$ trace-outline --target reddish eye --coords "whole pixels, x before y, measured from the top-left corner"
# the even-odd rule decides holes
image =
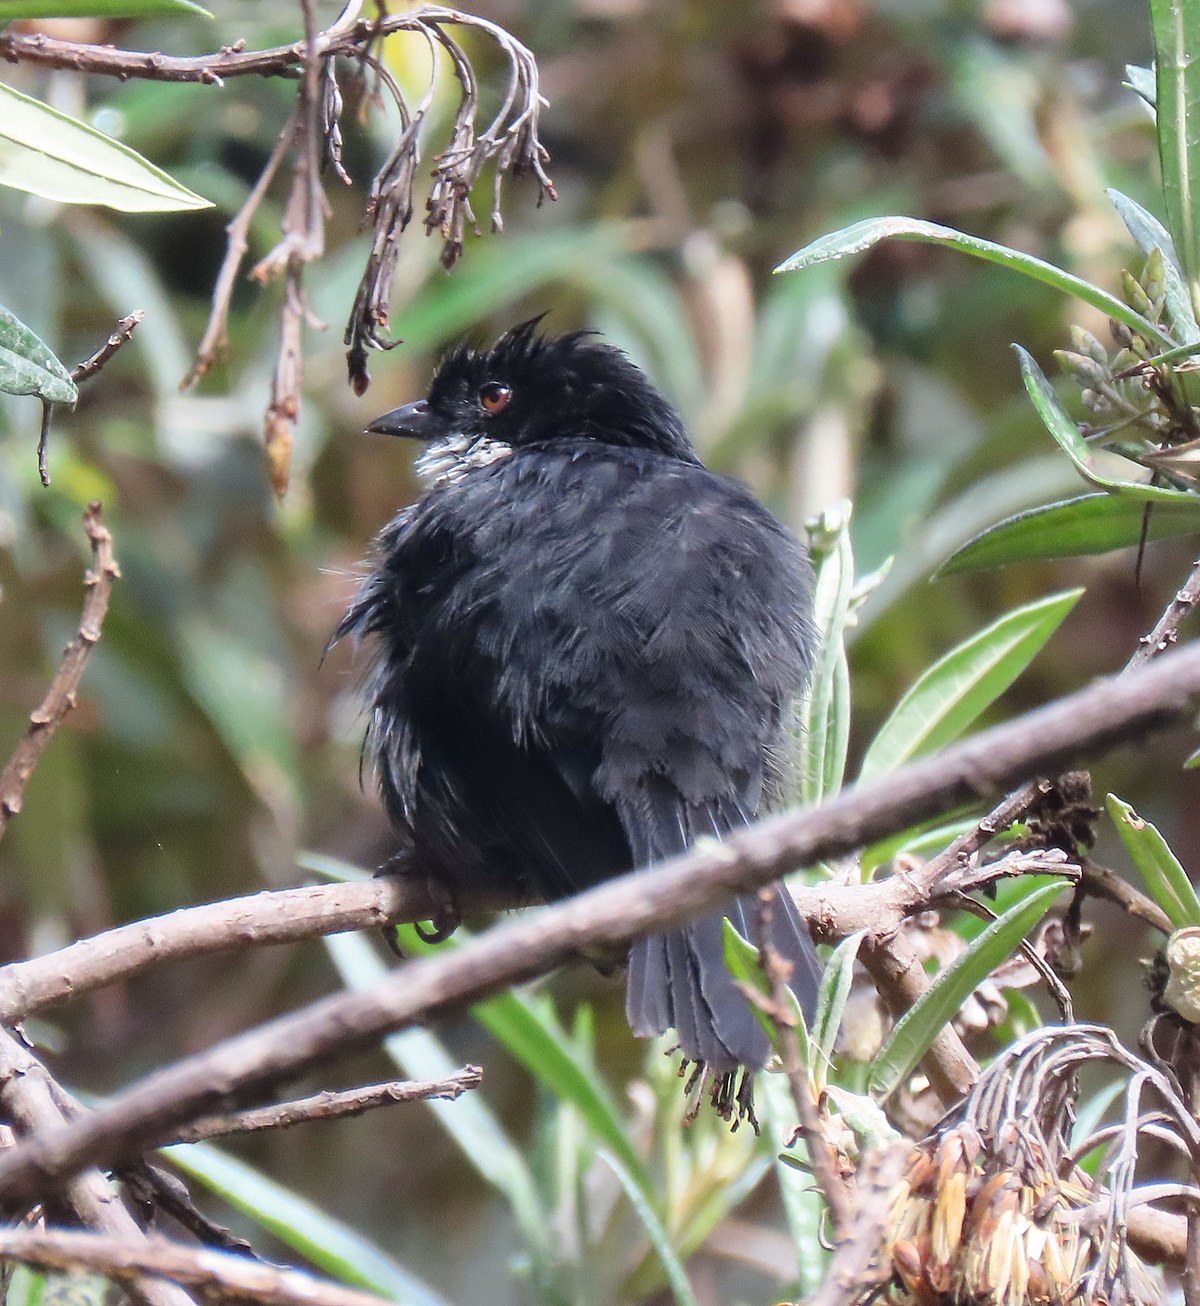
[[[489,414],[496,414],[504,410],[508,405],[512,396],[512,390],[507,386],[497,382],[488,382],[480,388],[478,395],[480,406]]]

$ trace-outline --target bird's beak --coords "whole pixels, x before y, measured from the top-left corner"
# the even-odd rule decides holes
[[[392,410],[373,420],[365,429],[369,432],[428,441],[438,434],[437,425],[427,400],[423,399]]]

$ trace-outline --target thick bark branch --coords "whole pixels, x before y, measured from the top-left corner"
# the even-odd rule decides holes
[[[647,871],[622,877],[569,900],[495,927],[459,951],[413,961],[370,990],[335,995],[154,1073],[91,1115],[38,1136],[0,1156],[0,1200],[14,1203],[42,1197],[88,1164],[116,1164],[142,1153],[191,1119],[239,1104],[333,1057],[369,1046],[385,1034],[435,1017],[519,981],[541,974],[596,945],[622,945],[640,934],[694,917],[737,891],[751,891],[797,867],[846,855],[865,843],[1006,787],[1026,776],[1060,768],[1128,737],[1139,737],[1184,717],[1200,689],[1200,646],[1169,654],[1153,664],[1115,680],[1104,681],[897,771],[872,784],[847,790],[820,808],[779,816]]]

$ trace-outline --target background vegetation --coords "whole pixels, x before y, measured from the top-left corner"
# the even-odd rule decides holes
[[[340,332],[365,255],[361,185],[334,194],[327,258],[310,272],[313,311],[334,327],[313,332],[290,493],[273,500],[258,439],[274,355],[279,288],[238,285],[229,359],[186,396],[178,388],[202,329],[229,219],[258,173],[292,105],[290,86],[242,79],[223,88],[106,81],[6,67],[3,78],[124,140],[216,206],[187,214],[130,216],[61,206],[0,189],[0,299],[69,363],[90,353],[120,315],[141,306],[147,321],[51,437],[51,488],[37,483],[37,405],[5,396],[0,412],[0,737],[16,738],[77,618],[83,503],[103,498],[124,574],[78,710],[42,764],[0,852],[0,949],[24,957],[121,920],[296,879],[303,850],[371,869],[392,851],[375,799],[359,787],[356,681],[349,649],[321,658],[371,536],[414,491],[408,447],[358,433],[373,415],[419,394],[439,349],[466,331],[484,337],[544,309],[551,329],[591,325],[627,349],[681,407],[710,465],[744,478],[793,526],[847,497],[859,575],[896,556],[849,630],[854,689],[850,771],[903,691],[935,658],[1003,613],[1070,585],[1087,589],[1044,652],[992,715],[1013,711],[1118,668],[1178,584],[1195,547],[1188,540],[1150,543],[1139,581],[1131,551],[935,580],[929,574],[977,531],[1017,510],[1079,489],[1027,399],[1009,341],[1020,340],[1051,374],[1072,320],[1106,336],[1104,317],[1001,269],[907,242],[779,278],[770,270],[812,238],[868,215],[906,212],[1031,251],[1107,288],[1140,260],[1104,188],[1157,207],[1154,128],[1122,70],[1151,59],[1145,13],[1120,1],[991,0],[987,3],[788,0],[742,5],[656,0],[521,0],[476,6],[535,50],[550,105],[542,124],[560,200],[535,211],[532,187],[511,183],[503,235],[475,240],[450,274],[417,230],[404,238],[391,320],[404,345],[372,360],[373,387],[360,399],[346,386]],[[539,998],[392,1043],[406,1072],[479,1061],[488,1075],[476,1107],[406,1107],[228,1149],[374,1242],[340,1244],[330,1222],[309,1215],[224,1161],[196,1162],[253,1225],[275,1211],[280,1236],[329,1270],[339,1255],[404,1300],[425,1294],[397,1265],[449,1300],[648,1300],[672,1287],[668,1246],[693,1255],[687,1267],[698,1299],[761,1301],[810,1284],[817,1249],[789,1238],[771,1167],[779,1136],[732,1138],[703,1121],[682,1142],[652,1123],[679,1115],[670,1066],[627,1036],[618,986],[578,968],[547,985],[578,1064],[589,1064],[632,1154],[598,1166],[574,1108],[521,1065],[521,1040],[551,1019]],[[34,1031],[71,1085],[96,1093],[381,965],[362,939],[254,953],[237,966],[200,961],[100,995]],[[180,53],[296,39],[294,7],[217,1],[214,16],[86,26],[85,37]],[[1195,778],[1146,754],[1109,767],[1102,778],[1164,829],[1185,867],[1196,861]],[[1115,950],[1101,909],[1076,998],[1081,1015],[1135,1030],[1147,1013],[1128,926]],[[363,184],[393,144],[396,126],[379,113],[347,130],[345,166]],[[388,64],[418,95],[429,68],[424,41],[392,38]],[[275,243],[284,193],[272,193],[252,232],[252,258]],[[486,40],[465,39],[492,96],[502,71]],[[346,1073],[384,1078],[384,1054]],[[638,1218],[643,1187],[659,1215]]]

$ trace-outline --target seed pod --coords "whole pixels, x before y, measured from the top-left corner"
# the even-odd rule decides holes
[[[1090,358],[1098,364],[1106,368],[1109,366],[1108,352],[1098,339],[1083,327],[1073,323],[1070,329],[1071,338],[1074,351]]]
[[[1150,318],[1153,311],[1153,306],[1150,299],[1142,285],[1126,270],[1122,270],[1121,279],[1123,296],[1128,306],[1143,317]]]
[[[1086,388],[1098,389],[1112,381],[1106,363],[1102,365],[1090,356],[1067,350],[1055,350],[1053,356],[1062,369],[1068,373],[1077,383]]]

